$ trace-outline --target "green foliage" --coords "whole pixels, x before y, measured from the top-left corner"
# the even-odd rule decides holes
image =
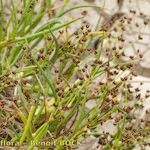
[[[90,134],[102,137],[100,133],[96,133],[96,128],[99,124],[108,120],[116,113],[120,112],[123,119],[117,122],[118,126],[117,130],[113,137],[112,141],[104,144],[105,149],[112,147],[117,150],[127,146],[123,141],[123,135],[125,131],[126,117],[127,113],[122,110],[121,106],[124,99],[128,100],[130,94],[126,87],[126,81],[133,75],[130,73],[117,83],[114,75],[110,76],[114,68],[119,72],[123,70],[119,67],[124,66],[129,72],[128,63],[120,63],[116,65],[117,56],[113,52],[109,59],[102,60],[102,55],[105,48],[103,45],[103,39],[100,47],[95,49],[91,46],[95,39],[94,36],[95,35],[102,39],[108,38],[108,35],[98,30],[99,20],[95,29],[96,31],[92,33],[92,28],[88,25],[80,22],[84,19],[82,14],[73,19],[65,18],[68,14],[75,10],[80,9],[98,8],[101,10],[99,6],[84,4],[85,5],[70,6],[70,0],[65,0],[60,8],[55,8],[55,2],[48,0],[34,0],[18,1],[18,5],[12,0],[9,3],[9,11],[10,15],[6,17],[3,0],[0,0],[0,88],[0,96],[4,99],[11,99],[10,113],[4,108],[0,108],[0,116],[3,121],[6,118],[14,118],[7,122],[7,126],[4,125],[3,131],[1,132],[2,140],[11,141],[15,143],[20,142],[21,146],[25,146],[26,149],[31,150],[37,147],[43,149],[41,144],[36,145],[30,144],[51,141],[56,141],[56,145],[45,146],[44,149],[53,149],[60,150],[77,147],[79,145],[60,145],[60,141],[74,140],[80,142]],[[82,23],[80,29],[76,29],[72,34],[69,28],[77,23]],[[89,110],[86,105],[89,100],[95,100],[96,105]],[[95,83],[98,78],[108,75],[106,83],[101,81],[97,84]],[[117,98],[118,92],[122,90],[125,92],[120,102]],[[90,61],[91,57],[95,59]],[[131,145],[135,143],[132,140]]]

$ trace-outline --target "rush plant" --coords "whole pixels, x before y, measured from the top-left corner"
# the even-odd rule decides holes
[[[16,2],[13,0],[6,1],[0,0],[0,127],[0,140],[4,143],[11,142],[13,147],[31,150],[37,147],[39,149],[50,149],[63,150],[67,149],[78,148],[85,138],[92,135],[99,138],[99,144],[104,149],[120,150],[131,149],[138,143],[142,145],[147,144],[146,140],[149,135],[149,129],[147,120],[140,120],[136,119],[132,112],[136,109],[142,109],[142,99],[139,93],[140,89],[133,89],[130,82],[134,74],[135,58],[130,55],[128,63],[119,60],[125,55],[123,51],[125,40],[121,30],[125,30],[126,23],[132,20],[122,14],[118,21],[116,27],[109,30],[110,27],[106,28],[106,24],[101,26],[97,20],[97,27],[93,28],[85,19],[85,15],[90,12],[90,8],[96,8],[102,11],[103,9],[98,6],[87,4],[72,6],[70,1],[65,1],[57,6],[57,1],[45,0],[21,0]],[[97,126],[104,123],[109,119],[113,120],[117,130],[112,134],[102,132],[97,129]],[[69,17],[69,14],[77,10],[83,11],[73,19]],[[72,29],[76,24],[80,24],[79,28]],[[115,35],[118,29],[120,34]],[[137,96],[132,96],[134,91]],[[0,146],[8,146],[6,143]],[[149,91],[147,91],[147,98],[149,95]],[[93,100],[94,105],[90,106]]]

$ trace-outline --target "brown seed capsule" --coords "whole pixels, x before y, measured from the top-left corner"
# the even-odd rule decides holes
[[[140,11],[140,16],[144,16],[145,15],[141,12]]]
[[[85,10],[81,12],[81,15],[85,16],[86,14],[87,16],[87,11]]]
[[[130,13],[135,14],[136,14],[136,11],[134,10],[130,10]]]
[[[62,34],[65,32],[63,30],[59,30],[59,33]]]
[[[86,28],[89,28],[90,27],[87,23],[86,26]]]
[[[116,76],[118,73],[118,71],[115,70],[114,73]]]
[[[139,40],[142,40],[143,38],[140,34],[138,37]]]
[[[124,52],[121,53],[122,56],[126,56]]]
[[[114,80],[113,83],[115,86],[117,84]]]
[[[93,67],[96,65],[94,63],[90,65]]]
[[[139,27],[139,24],[137,23],[134,25],[137,27]]]
[[[149,22],[149,20],[147,19],[144,20],[144,25],[147,25]]]
[[[96,51],[94,51],[95,56],[97,54],[99,53]]]
[[[90,51],[92,50],[88,48],[85,50]]]
[[[82,31],[84,28],[84,26],[82,26],[81,29]]]
[[[115,27],[114,26],[114,31],[117,32],[119,30]]]
[[[150,93],[150,90],[145,91],[148,93]]]
[[[125,27],[122,27],[121,30],[124,31],[125,31]]]
[[[79,64],[80,62],[80,60],[76,60],[76,63]]]
[[[90,33],[91,31],[91,29],[86,30]]]
[[[133,67],[133,64],[129,63],[131,64],[127,64],[127,68],[129,68],[129,69]]]
[[[139,57],[142,58],[143,58],[143,54],[139,54]]]
[[[137,52],[138,53],[141,51],[138,49]]]
[[[83,68],[82,71],[85,72],[85,68]]]
[[[124,77],[124,81],[127,81],[128,78],[126,77]]]
[[[99,60],[98,63],[98,64],[102,64],[103,62]]]
[[[88,79],[90,77],[87,73],[86,76]]]
[[[125,40],[122,36],[117,38],[119,39],[118,40],[122,42],[126,41]]]
[[[116,49],[115,45],[112,49],[112,50],[116,50]]]
[[[84,67],[87,68],[88,68],[88,65],[86,63]]]
[[[135,92],[139,92],[140,90],[141,89],[137,88],[136,87]]]
[[[138,101],[141,97],[141,94],[137,94],[139,95],[136,95],[136,99],[138,99]]]
[[[145,98],[149,98],[150,96],[150,95],[146,94],[145,97]]]
[[[134,58],[134,56],[129,56],[129,57],[132,61]]]
[[[94,46],[93,46],[95,50],[99,47],[100,39],[98,39],[94,42]]]
[[[59,72],[56,68],[55,71],[55,73],[58,73]]]
[[[122,82],[123,80],[124,82],[124,78],[120,78]]]
[[[76,31],[75,30],[74,35],[78,35],[78,31]]]
[[[93,63],[98,64],[98,60],[97,59],[93,61],[95,62]]]
[[[143,85],[143,82],[141,82],[140,85]]]
[[[121,66],[120,68],[123,72],[124,70],[125,72],[126,68],[125,66]]]
[[[121,46],[119,46],[119,49],[123,49],[123,47]]]
[[[26,47],[24,45],[23,50],[26,50]]]
[[[131,21],[129,20],[126,22],[129,24],[131,24]]]
[[[85,42],[88,40],[85,38],[83,38],[82,41]]]

